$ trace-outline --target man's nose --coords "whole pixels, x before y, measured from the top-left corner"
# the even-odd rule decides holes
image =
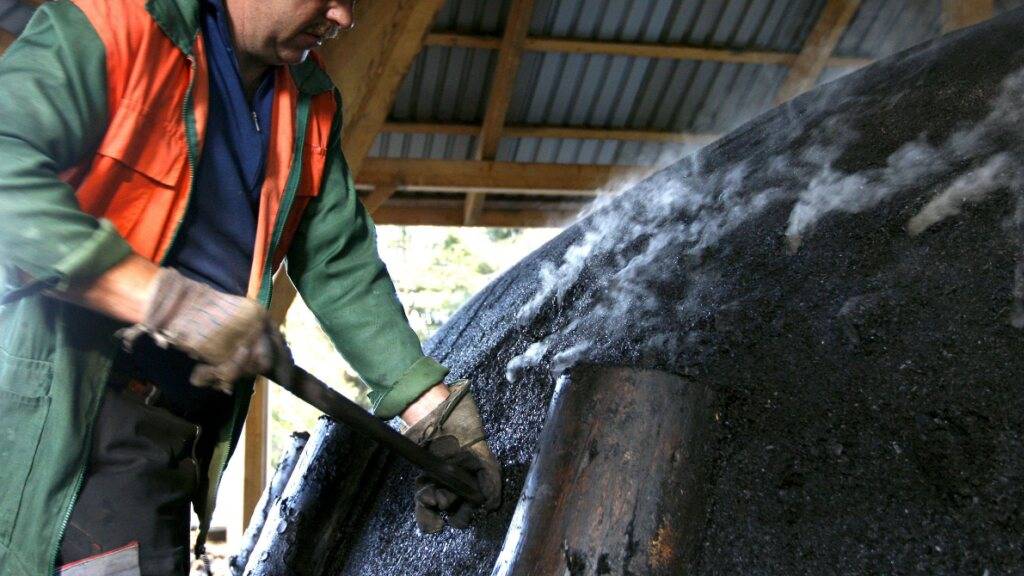
[[[355,0],[342,0],[331,2],[325,17],[333,24],[342,29],[349,29],[355,26],[355,19],[354,10]]]

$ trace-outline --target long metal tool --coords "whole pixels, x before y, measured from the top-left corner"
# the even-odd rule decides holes
[[[269,375],[280,386],[319,410],[329,417],[350,427],[356,432],[365,436],[394,451],[427,474],[470,502],[478,505],[484,503],[484,498],[480,493],[472,476],[431,453],[388,426],[355,403],[331,388],[301,367],[292,365],[288,376],[279,378]]]

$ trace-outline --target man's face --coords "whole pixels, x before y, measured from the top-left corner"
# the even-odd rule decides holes
[[[229,3],[237,46],[255,59],[267,65],[294,64],[301,62],[307,57],[309,50],[336,36],[340,30],[351,28],[354,24],[354,0],[236,0]],[[231,8],[233,3],[244,11],[244,15]]]

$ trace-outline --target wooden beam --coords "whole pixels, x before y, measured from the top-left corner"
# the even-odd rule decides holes
[[[372,216],[384,203],[394,195],[397,189],[394,185],[384,185],[375,187],[371,193],[362,200],[365,208]]]
[[[566,139],[640,141],[666,143],[678,143],[704,145],[718,139],[721,135],[710,133],[670,132],[666,131],[598,128],[570,126],[507,125],[502,134],[507,137],[532,138],[553,138]],[[448,135],[473,135],[479,133],[480,126],[471,124],[422,123],[412,122],[388,122],[382,128],[382,132],[443,134]]]
[[[994,0],[942,0],[942,32],[946,33],[976,24],[991,18],[994,14]]]
[[[475,160],[494,160],[497,153],[514,87],[516,75],[519,68],[533,10],[534,0],[512,0],[507,14],[505,27],[499,48],[498,58],[491,81],[488,100],[474,155]],[[482,212],[485,199],[484,193],[471,193],[467,195],[464,211],[465,225],[473,225]]]
[[[601,54],[676,60],[712,61],[731,63],[768,64],[792,66],[799,54],[759,50],[735,50],[682,45],[673,45],[541,37],[527,37],[524,43],[524,51],[587,54]],[[431,46],[456,47],[495,50],[499,48],[501,39],[496,37],[445,32],[428,34],[424,44]],[[831,67],[861,67],[873,61],[867,58],[835,57],[829,57],[827,65]]]
[[[421,207],[399,206],[384,206],[378,210],[374,217],[375,222],[379,225],[465,226],[462,207],[458,206],[433,206]],[[562,227],[569,223],[579,214],[579,210],[504,210],[488,208],[482,211],[479,218],[472,226],[491,227]]]
[[[392,106],[395,95],[423,44],[423,40],[445,0],[376,0],[357,4],[357,26],[324,46],[322,52],[329,74],[340,89],[345,100],[343,146],[350,169],[357,174]]]
[[[505,136],[519,137],[570,139],[587,140],[592,139],[692,144],[705,145],[719,138],[718,134],[707,133],[673,132],[646,130],[616,129],[601,129],[565,126],[513,126],[505,129]]]
[[[790,72],[776,96],[776,103],[784,102],[812,88],[826,66],[836,46],[859,8],[860,0],[828,0],[809,35],[800,54],[791,66]]]
[[[522,57],[524,42],[528,32],[533,9],[534,0],[513,0],[509,8],[505,30],[500,45],[498,58],[490,86],[489,96],[475,153],[476,160],[493,160],[496,155],[512,93],[516,76]]]
[[[600,53],[636,57],[681,60],[699,60],[732,63],[741,63],[789,65],[797,58],[795,54],[767,51],[719,49],[682,45],[612,42],[562,38],[529,38],[526,43],[527,49],[531,51],[582,54]]]
[[[367,159],[359,176],[358,184],[374,186],[393,185],[401,189],[413,189],[467,191],[520,191],[525,194],[540,194],[546,192],[569,193],[575,191],[589,191],[619,188],[621,184],[638,181],[656,169],[650,166],[626,166],[463,161],[393,159]]]
[[[14,41],[17,37],[15,35],[3,29],[0,29],[0,55],[2,55],[6,50]]]

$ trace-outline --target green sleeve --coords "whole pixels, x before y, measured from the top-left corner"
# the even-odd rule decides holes
[[[90,156],[102,138],[107,122],[105,47],[83,13],[68,0],[41,5],[23,33],[0,58],[0,262],[16,268],[43,284],[63,289],[69,282],[95,277],[127,256],[132,250],[109,222],[95,218],[81,211],[72,189],[57,176]]]
[[[341,354],[368,385],[374,414],[385,419],[398,414],[425,391],[443,379],[448,370],[432,359],[424,356],[419,340],[409,325],[391,279],[377,252],[374,225],[358,198],[340,144],[340,111],[332,130],[324,182],[319,195],[310,202],[288,254],[288,272],[299,292]]]

